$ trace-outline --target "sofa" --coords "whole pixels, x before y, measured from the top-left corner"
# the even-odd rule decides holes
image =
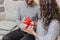
[[[17,24],[16,24],[16,14],[17,14],[17,7],[18,7],[19,3],[23,2],[23,1],[11,1],[11,0],[4,0],[4,7],[5,7],[5,12],[0,12],[0,40],[2,39],[2,38],[6,34],[14,30],[16,30],[18,27],[16,27]],[[16,28],[15,28],[16,27]]]

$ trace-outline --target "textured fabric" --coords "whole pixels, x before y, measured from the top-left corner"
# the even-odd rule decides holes
[[[29,17],[35,22],[37,22],[38,18],[39,16],[40,18],[40,12],[39,7],[40,6],[36,5],[33,7],[28,6],[28,8],[25,2],[23,3],[21,3],[18,8],[17,19],[17,23],[20,28],[20,23],[23,18],[25,17]]]
[[[28,34],[24,32],[20,29],[16,29],[18,30],[15,30],[3,36],[2,40],[35,40],[35,37],[32,35]]]
[[[36,37],[36,40],[58,40],[55,38],[58,38],[59,30],[59,22],[56,20],[52,20],[49,26],[48,30],[46,30],[43,28],[44,26],[42,22],[42,20],[39,20],[37,24],[38,24],[36,32],[40,35],[40,38],[37,39]]]

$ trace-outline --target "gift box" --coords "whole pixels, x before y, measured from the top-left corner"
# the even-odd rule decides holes
[[[28,17],[27,17],[22,20],[22,24],[20,25],[22,28],[26,28],[27,30],[28,27],[32,27],[34,24],[34,22]]]

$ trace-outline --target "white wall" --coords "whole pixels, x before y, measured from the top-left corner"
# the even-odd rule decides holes
[[[59,6],[60,8],[60,0],[56,0]]]
[[[35,1],[38,5],[39,3],[38,4],[39,0],[35,0]]]

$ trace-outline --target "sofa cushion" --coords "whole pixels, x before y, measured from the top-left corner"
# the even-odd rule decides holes
[[[16,21],[16,16],[18,12],[18,10],[17,10],[20,3],[24,1],[15,1],[5,0],[4,3],[5,7],[6,19],[7,20],[12,21]]]
[[[0,21],[0,28],[3,29],[11,30],[13,27],[17,25],[16,22],[8,21]]]

